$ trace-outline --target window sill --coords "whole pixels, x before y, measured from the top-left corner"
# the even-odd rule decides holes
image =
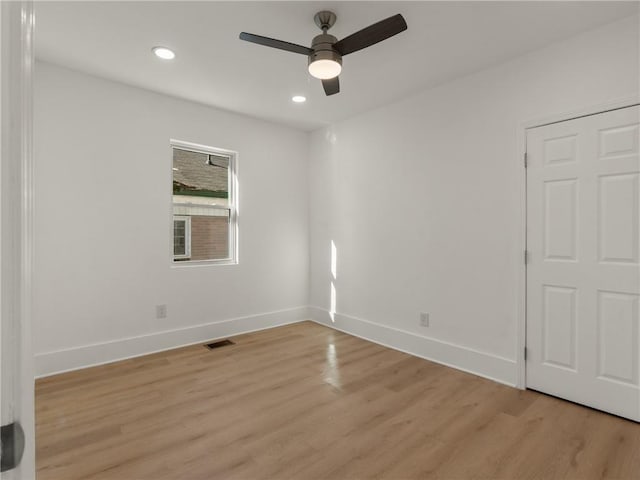
[[[171,262],[171,268],[180,268],[199,267],[212,266],[237,265],[238,261],[234,259],[224,259],[222,260],[202,260]]]

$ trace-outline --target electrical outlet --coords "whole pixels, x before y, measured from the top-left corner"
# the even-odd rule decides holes
[[[156,305],[156,318],[159,319],[166,318],[167,316],[167,306],[165,305]]]
[[[429,327],[429,313],[423,312],[421,312],[420,315],[420,326],[425,327]]]

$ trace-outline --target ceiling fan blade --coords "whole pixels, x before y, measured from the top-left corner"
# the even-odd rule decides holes
[[[322,80],[322,84],[326,95],[328,96],[333,95],[339,93],[340,89],[339,84],[339,79],[337,75],[336,77],[329,79]]]
[[[288,42],[270,38],[245,32],[239,34],[239,39],[243,40],[261,45],[301,54],[305,55],[309,55],[314,51],[310,48]]]
[[[397,14],[393,16],[369,26],[351,35],[346,37],[334,44],[334,48],[343,56],[365,48],[375,44],[393,36],[407,29],[406,22],[401,14]]]

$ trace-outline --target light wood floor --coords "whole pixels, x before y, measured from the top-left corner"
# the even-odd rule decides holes
[[[38,380],[36,390],[37,412],[37,464],[39,480],[108,479],[355,479],[359,478],[520,479],[599,478],[640,479],[640,425],[532,391],[521,391],[394,351],[309,322],[236,337],[237,344],[214,351],[194,346]]]

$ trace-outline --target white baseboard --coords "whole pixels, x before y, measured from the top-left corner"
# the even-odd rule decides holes
[[[318,323],[387,347],[512,386],[517,384],[516,361],[431,338],[347,315],[336,313],[332,322],[327,310],[317,307],[299,307],[290,309],[243,317],[140,336],[43,353],[35,355],[36,379],[56,374],[108,363],[203,342],[299,322],[310,319]]]
[[[335,313],[333,322],[328,311],[322,308],[309,306],[309,316],[315,322],[373,342],[400,351],[470,373],[510,386],[516,386],[518,376],[517,363],[513,360],[446,342],[418,335],[414,333],[343,314]]]
[[[142,336],[125,338],[107,342],[87,345],[56,351],[42,353],[35,355],[36,378],[46,377],[55,374],[113,362],[157,352],[203,342],[299,322],[309,319],[308,307],[299,307],[290,309],[243,317],[167,331],[153,333]]]

